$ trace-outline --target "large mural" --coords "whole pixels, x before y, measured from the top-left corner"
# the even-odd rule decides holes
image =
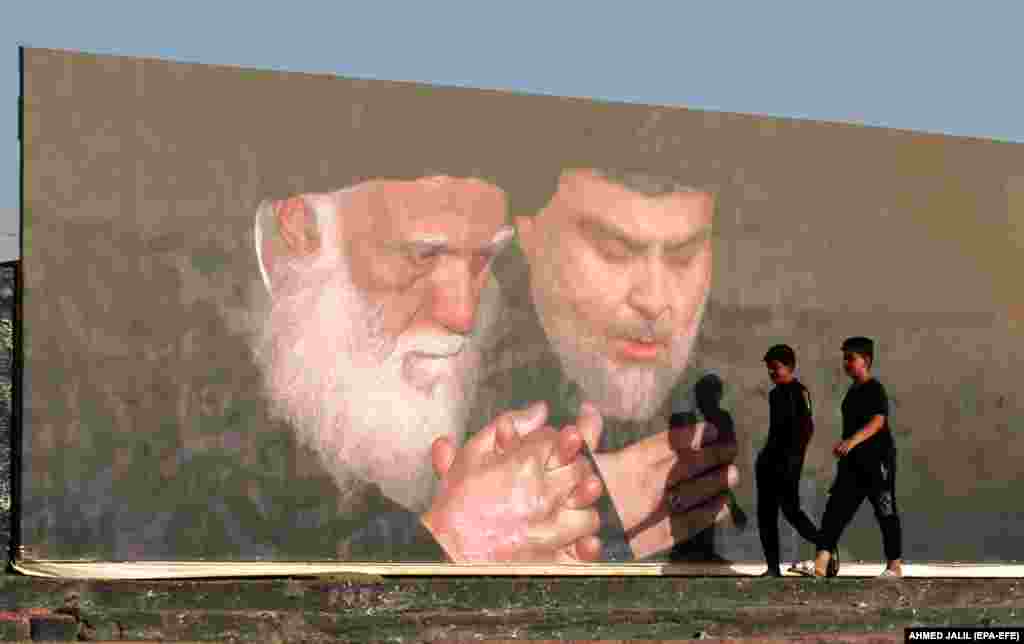
[[[891,542],[883,549],[874,479],[848,474],[884,442],[901,526],[899,558],[911,561],[1011,561],[1019,558],[1018,457],[1024,455],[1024,401],[1014,384],[1024,342],[1024,306],[1017,286],[1024,221],[1024,145],[853,126],[555,97],[27,49],[24,58],[24,156],[20,542],[25,560],[550,563],[667,561],[758,562],[775,546],[783,559],[810,559],[828,538],[800,536],[783,521],[777,547],[762,462],[792,418],[774,413],[790,372],[802,383],[812,428],[797,464],[779,475],[817,532],[836,481],[865,491],[839,538],[844,559],[892,560]],[[864,435],[843,419],[867,380],[884,385],[883,421]],[[770,347],[788,345],[796,359],[768,359]],[[845,340],[870,337],[870,351]]]

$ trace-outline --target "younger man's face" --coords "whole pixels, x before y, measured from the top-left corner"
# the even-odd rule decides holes
[[[769,360],[766,363],[770,378],[774,384],[785,384],[793,380],[793,369],[778,360]]]
[[[551,202],[536,217],[518,217],[517,228],[531,271],[530,285],[533,301],[548,338],[567,372],[606,416],[646,421],[659,408],[689,361],[692,344],[698,332],[711,280],[713,198],[709,193],[681,191],[653,197],[628,189],[589,170],[566,171]]]
[[[843,351],[843,368],[847,375],[855,380],[863,378],[867,373],[869,366],[867,359],[862,355],[858,353],[849,351]]]

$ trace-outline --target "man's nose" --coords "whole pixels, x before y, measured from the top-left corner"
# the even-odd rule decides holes
[[[630,304],[648,320],[657,320],[668,309],[669,305],[666,270],[660,257],[653,253],[640,261],[640,265],[636,267],[630,297]]]
[[[466,261],[459,258],[449,257],[435,271],[432,288],[430,314],[433,322],[456,334],[465,335],[473,331],[480,290],[477,283],[481,277],[472,274]]]

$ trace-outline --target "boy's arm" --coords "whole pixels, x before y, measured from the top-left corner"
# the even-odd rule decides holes
[[[857,446],[869,439],[882,430],[885,424],[885,416],[881,414],[876,414],[865,426],[848,439],[840,442],[837,446],[835,451],[840,456],[844,455]]]
[[[806,389],[802,389],[800,399],[801,404],[797,419],[797,426],[799,434],[799,443],[801,454],[804,454],[813,435],[814,427],[811,402],[809,393]]]
[[[868,402],[868,410],[874,412],[868,423],[849,438],[836,445],[835,452],[837,456],[843,456],[852,449],[871,438],[885,427],[886,419],[889,413],[889,403],[887,393],[882,385],[874,380],[872,394]]]
[[[797,392],[793,392],[789,394],[790,403],[788,424],[793,437],[793,448],[787,456],[787,461],[790,468],[790,473],[799,476],[799,471],[802,469],[809,443],[813,435],[814,428],[809,393],[805,388]]]

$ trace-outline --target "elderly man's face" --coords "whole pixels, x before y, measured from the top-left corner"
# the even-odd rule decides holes
[[[385,333],[394,335],[424,331],[465,335],[472,331],[482,288],[488,279],[487,265],[513,231],[505,229],[506,201],[504,191],[482,180],[432,177],[412,182],[375,182],[366,189],[352,195],[354,216],[346,216],[343,240],[354,284],[374,303],[382,307]]]
[[[434,177],[411,181],[372,181],[336,193],[303,195],[274,204],[274,225],[285,249],[275,262],[270,243],[261,245],[271,281],[272,303],[255,348],[275,409],[294,425],[301,439],[314,447],[341,485],[349,475],[378,484],[387,495],[410,507],[422,508],[429,499],[433,481],[429,453],[432,440],[446,433],[460,439],[464,431],[466,403],[473,395],[482,317],[493,317],[496,302],[488,288],[489,261],[513,232],[505,226],[505,195],[499,188],[480,180]]]
[[[636,420],[649,419],[665,399],[685,367],[699,327],[711,280],[713,198],[709,193],[681,191],[652,197],[632,191],[587,170],[565,172],[553,200],[535,217],[517,218],[517,227],[531,270],[530,288],[542,325],[568,373],[607,416]]]

